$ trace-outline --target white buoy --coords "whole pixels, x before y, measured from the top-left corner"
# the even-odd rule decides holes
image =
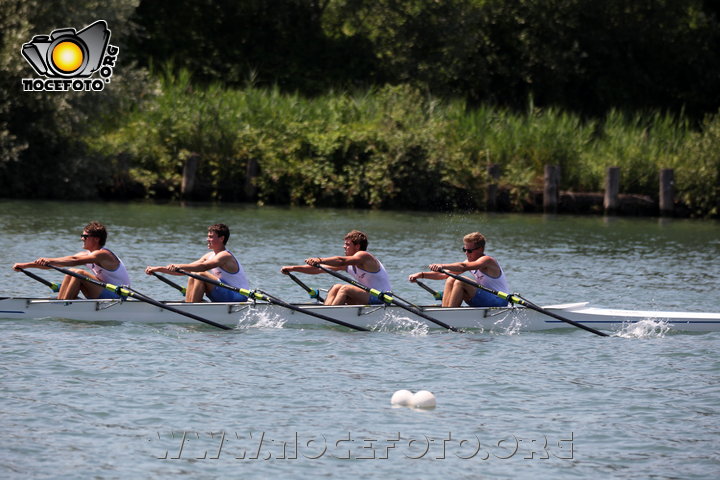
[[[411,405],[414,397],[412,392],[402,389],[404,390],[399,390],[394,393],[391,398],[391,405],[398,405],[407,406]]]
[[[411,405],[417,408],[421,408],[428,409],[436,407],[436,397],[430,392],[426,390],[421,390],[414,394],[412,398]]]

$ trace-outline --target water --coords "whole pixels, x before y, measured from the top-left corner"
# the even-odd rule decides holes
[[[225,332],[203,325],[152,325],[93,323],[53,320],[0,320],[0,428],[0,475],[4,478],[152,478],[172,476],[195,478],[284,476],[294,478],[343,477],[382,478],[519,478],[716,478],[720,469],[719,334],[667,334],[655,329],[602,339],[581,330],[510,334],[459,334],[413,330],[352,333],[332,328],[282,328],[271,324]],[[342,236],[353,227],[370,235],[370,247],[388,267],[396,292],[416,302],[431,302],[429,295],[404,279],[431,261],[452,261],[462,258],[460,237],[477,229],[488,236],[488,250],[506,269],[513,290],[540,304],[590,300],[593,305],[622,308],[718,311],[720,266],[720,225],[711,221],[499,215],[425,214],[276,208],[0,201],[0,252],[7,268],[0,270],[1,296],[42,296],[50,290],[9,268],[13,262],[72,253],[81,247],[78,235],[88,220],[99,219],[110,228],[109,246],[124,258],[139,290],[157,298],[176,299],[175,291],[141,272],[145,265],[196,259],[205,252],[206,226],[221,221],[231,226],[230,248],[240,257],[253,284],[292,302],[307,300],[305,293],[279,272],[280,265],[300,263],[307,256],[341,254]],[[390,396],[399,389],[433,391],[438,407],[427,411],[391,407]],[[324,276],[304,277],[312,286],[324,288],[334,283]],[[37,271],[56,281],[59,274]]]

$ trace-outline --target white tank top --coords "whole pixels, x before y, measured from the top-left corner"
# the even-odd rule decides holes
[[[128,273],[124,264],[114,253],[103,246],[102,250],[106,250],[114,256],[118,260],[119,264],[115,270],[111,270],[105,269],[96,264],[89,264],[85,265],[95,274],[99,281],[119,286],[130,286],[131,282]]]
[[[358,282],[370,288],[378,290],[382,292],[388,292],[392,290],[388,275],[382,263],[376,258],[380,267],[380,269],[376,272],[369,272],[352,265],[346,267],[346,271],[352,275]]]
[[[229,250],[225,250],[234,258],[238,266],[238,272],[235,273],[231,273],[219,267],[214,268],[208,271],[217,277],[222,283],[235,287],[245,289],[249,289],[249,283],[242,266],[235,256]],[[215,252],[207,259],[210,260],[215,256]]]
[[[498,267],[500,268],[501,272],[500,276],[494,277],[487,275],[483,273],[479,270],[472,270],[470,271],[476,279],[479,284],[491,289],[505,293],[509,293],[509,288],[507,280],[502,269],[498,263]]]

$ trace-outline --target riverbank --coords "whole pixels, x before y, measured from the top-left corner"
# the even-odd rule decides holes
[[[466,209],[475,210],[494,209],[486,203],[486,185],[495,182],[506,198],[497,208],[501,211],[537,211],[532,192],[542,187],[545,165],[556,165],[561,172],[558,188],[570,192],[601,192],[608,167],[620,167],[619,194],[627,196],[618,213],[654,215],[657,211],[635,195],[657,197],[660,169],[672,168],[675,172],[675,200],[684,216],[718,216],[720,161],[715,154],[720,148],[720,116],[710,117],[701,128],[693,128],[686,119],[658,113],[630,114],[613,111],[601,119],[586,119],[560,109],[537,109],[530,100],[525,113],[492,106],[469,107],[465,101],[435,99],[405,84],[354,92],[336,92],[313,98],[256,88],[232,89],[215,86],[198,89],[187,74],[165,75],[159,96],[108,125],[89,142],[96,154],[110,159],[113,182],[105,191],[112,197],[129,192],[156,197],[356,208],[438,210]],[[577,194],[566,199],[558,212],[596,213],[596,202],[580,201]],[[487,167],[498,164],[498,178],[492,178]]]
[[[352,92],[338,92],[312,98],[261,88],[232,89],[219,86],[199,87],[191,83],[189,74],[165,75],[154,96],[93,124],[90,132],[80,137],[85,154],[49,167],[46,159],[4,165],[3,192],[7,197],[123,200],[149,198],[373,209],[405,209],[429,211],[494,210],[514,212],[537,211],[536,192],[542,188],[545,165],[557,166],[561,174],[557,189],[568,192],[557,212],[598,213],[595,195],[574,192],[602,191],[608,166],[620,168],[618,194],[626,196],[617,213],[651,215],[658,213],[644,197],[657,198],[660,170],[674,169],[674,202],[680,215],[712,218],[720,215],[720,115],[710,116],[702,126],[691,125],[688,120],[658,113],[639,115],[612,111],[601,119],[586,119],[562,110],[536,108],[530,101],[525,113],[492,106],[471,107],[464,101],[433,98],[405,84]],[[497,205],[488,204],[486,190],[492,182],[501,194]],[[488,172],[492,164],[500,169],[496,178]]]

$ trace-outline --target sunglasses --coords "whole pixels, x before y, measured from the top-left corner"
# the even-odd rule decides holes
[[[80,237],[83,240],[87,239],[89,237],[96,237],[96,235],[85,234],[81,234]]]
[[[463,247],[462,250],[462,251],[467,253],[471,253],[476,250],[480,249],[480,247],[473,248],[469,249],[467,249]]]

